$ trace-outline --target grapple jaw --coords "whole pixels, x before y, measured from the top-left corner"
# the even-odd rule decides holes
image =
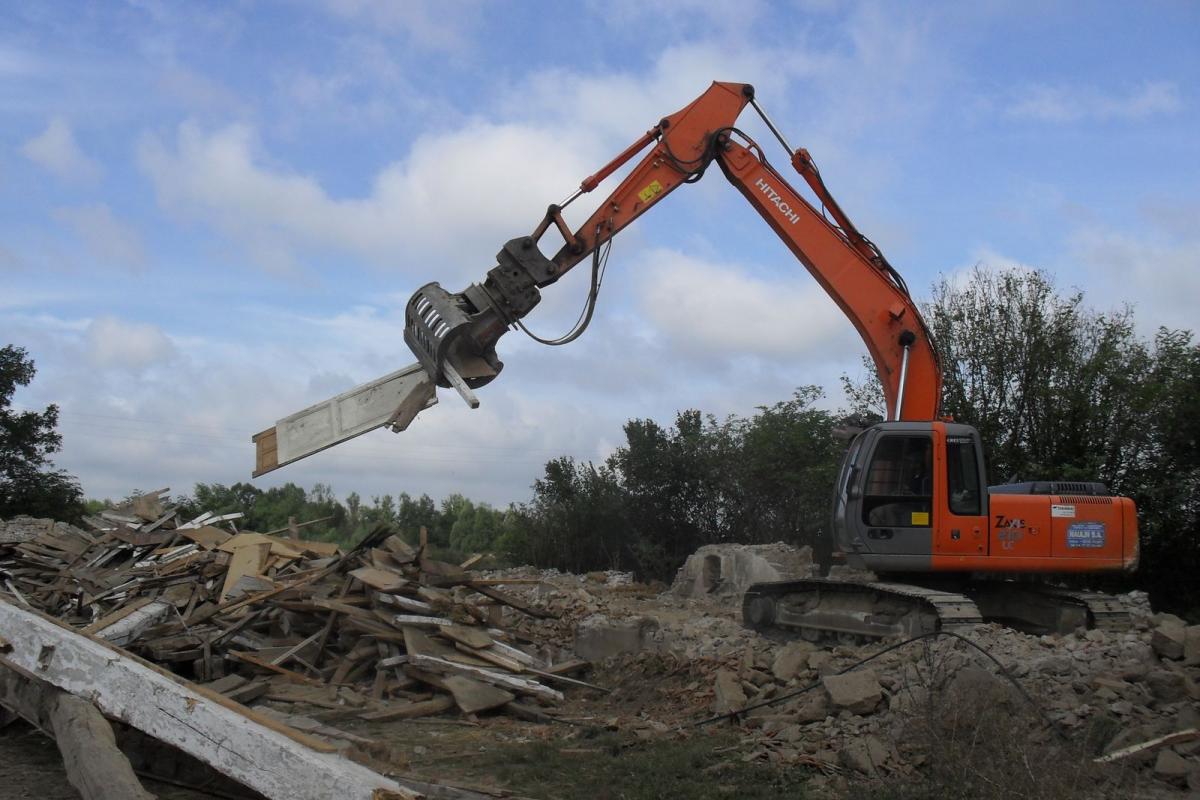
[[[472,284],[461,293],[449,293],[436,282],[421,287],[407,303],[404,340],[437,386],[461,388],[456,377],[469,389],[481,387],[496,377],[503,366],[494,349],[499,338],[540,301],[539,287],[557,280],[558,268],[539,251],[533,237],[519,237],[506,243],[497,256],[497,266],[490,270],[482,284]]]
[[[469,303],[467,295],[474,286],[462,293],[449,293],[436,282],[421,287],[410,299],[406,307],[404,340],[431,378],[440,387],[449,388],[452,384],[446,369],[448,364],[472,390],[486,384],[498,374],[503,366],[496,354],[494,344],[507,328],[504,324],[490,325],[486,321],[496,318],[489,307],[481,310]]]

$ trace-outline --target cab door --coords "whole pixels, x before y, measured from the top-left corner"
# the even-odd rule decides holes
[[[986,483],[981,449],[977,432],[968,426],[940,423],[934,423],[935,451],[935,475],[936,495],[939,499],[940,518],[934,534],[934,555],[987,556],[989,551],[989,537]]]
[[[884,423],[871,430],[875,435],[865,442],[857,458],[860,468],[856,489],[847,508],[847,523],[853,523],[854,549],[864,556],[874,555],[868,562],[874,569],[903,568],[901,561],[887,562],[886,556],[921,556],[927,558],[932,554],[932,532],[937,512],[933,501],[934,487],[933,433],[930,423]]]

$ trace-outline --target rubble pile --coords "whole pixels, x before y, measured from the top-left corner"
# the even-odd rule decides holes
[[[33,536],[0,545],[0,596],[54,617],[245,704],[259,699],[317,707],[308,729],[324,734],[321,718],[404,719],[457,710],[468,716],[495,709],[537,719],[564,697],[554,686],[574,682],[566,675],[587,665],[577,660],[553,663],[542,657],[536,643],[504,629],[507,609],[539,619],[553,616],[504,593],[498,585],[461,565],[436,561],[381,526],[346,553],[334,543],[301,540],[295,530],[283,537],[233,529],[238,514],[181,521],[174,510],[162,506],[164,492],[141,496],[128,507],[84,519],[90,531],[61,524],[36,526]]]
[[[914,774],[928,759],[927,744],[912,735],[912,722],[932,713],[965,713],[964,709],[1005,707],[1049,722],[1067,741],[1098,741],[1102,753],[1117,754],[1129,747],[1184,732],[1180,740],[1113,759],[1175,787],[1200,789],[1200,626],[1187,626],[1174,615],[1135,615],[1132,631],[1082,630],[1067,636],[1032,636],[998,625],[976,625],[963,634],[999,661],[1033,701],[1032,706],[986,656],[954,638],[914,644],[883,654],[864,666],[839,674],[890,644],[821,647],[804,641],[783,643],[752,637],[710,663],[710,684],[696,686],[710,698],[709,712],[717,714],[757,705],[814,687],[787,700],[752,710],[739,718],[754,749],[750,757],[778,764],[816,764],[830,771],[868,776]],[[1031,740],[1050,745],[1055,738],[1046,725],[1040,734],[1030,730]],[[1145,601],[1134,592],[1134,605]]]
[[[1095,757],[1200,726],[1200,629],[1168,614],[1152,614],[1145,593],[1134,592],[1121,596],[1134,621],[1131,630],[1090,630],[1063,636],[1035,636],[995,624],[974,626],[961,633],[998,660],[1034,701],[1032,707],[984,654],[951,638],[905,645],[843,675],[837,675],[893,643],[837,644],[779,640],[761,636],[741,625],[739,604],[716,593],[688,597],[673,589],[654,597],[648,587],[607,588],[604,580],[524,568],[495,574],[521,576],[513,591],[531,603],[539,597],[569,620],[575,651],[596,662],[600,681],[619,686],[609,702],[631,714],[619,724],[633,730],[686,727],[705,717],[778,701],[736,716],[733,722],[743,728],[748,758],[778,765],[815,767],[831,776],[917,776],[927,765],[929,739],[915,736],[911,725],[934,709],[976,708],[980,702],[1031,715],[1030,742],[1049,748],[1062,732],[1068,740],[1096,745]],[[1181,789],[1200,785],[1200,734],[1114,761],[1155,784]]]

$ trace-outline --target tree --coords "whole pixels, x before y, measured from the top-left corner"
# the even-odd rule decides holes
[[[1102,480],[1114,492],[1132,497],[1138,505],[1143,559],[1133,581],[1149,590],[1156,606],[1197,614],[1200,607],[1192,566],[1200,561],[1200,353],[1189,331],[1160,329],[1150,342],[1137,335],[1131,308],[1100,313],[1085,306],[1083,292],[1060,293],[1046,272],[1018,270],[989,271],[976,268],[964,283],[942,278],[923,310],[941,352],[944,381],[943,412],[978,428],[983,441],[993,483],[1013,478]]]
[[[49,457],[61,449],[62,439],[56,428],[58,420],[58,406],[51,404],[43,412],[29,411],[19,412],[11,409],[11,402],[17,387],[29,385],[36,373],[35,365],[23,348],[9,345],[0,349],[0,518],[21,514],[65,520],[77,519],[83,511],[82,492],[76,478],[61,470],[54,470]]]
[[[702,545],[723,542],[760,543],[778,541],[816,545],[828,528],[827,510],[841,445],[831,436],[834,417],[812,406],[822,395],[818,387],[803,387],[790,400],[760,408],[754,417],[717,419],[693,409],[679,412],[670,428],[649,419],[632,419],[624,425],[626,441],[601,467],[560,457],[545,464],[545,476],[534,483],[534,502],[517,517],[506,518],[499,539],[509,557],[573,571],[630,567],[645,578],[669,579],[688,555]]]

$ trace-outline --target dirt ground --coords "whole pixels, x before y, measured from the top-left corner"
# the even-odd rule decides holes
[[[640,625],[646,633],[639,649],[597,662],[581,678],[610,691],[564,686],[565,702],[546,711],[553,720],[530,721],[503,714],[367,723],[346,712],[267,702],[267,709],[314,717],[370,743],[352,745],[353,757],[385,773],[481,791],[484,796],[557,800],[657,800],[661,798],[869,798],[873,800],[922,800],[961,784],[960,797],[1067,800],[1097,797],[1178,798],[1192,796],[1185,780],[1158,775],[1153,755],[1104,776],[1091,759],[1116,743],[1135,743],[1200,720],[1200,704],[1194,701],[1196,670],[1160,655],[1150,643],[1160,620],[1142,608],[1137,629],[1122,633],[1092,632],[1060,637],[1030,636],[992,625],[971,634],[1030,693],[1031,704],[998,691],[993,666],[959,643],[907,647],[871,664],[882,697],[871,709],[829,707],[822,688],[732,720],[697,728],[695,723],[713,715],[720,676],[731,679],[747,703],[789,696],[883,648],[879,645],[819,647],[793,676],[781,677],[778,655],[787,643],[743,628],[737,603],[717,597],[682,598],[611,575],[580,576],[514,571],[530,582],[508,587],[528,602],[555,611],[559,620],[533,620],[507,610],[503,627],[525,635],[555,662],[570,655],[577,628],[600,621]],[[0,734],[0,798],[73,799],[52,742],[12,725]],[[950,716],[931,713],[935,671],[943,676],[970,675],[975,683],[945,686]],[[211,796],[147,782],[148,789],[169,800]],[[963,713],[962,689],[979,696],[981,714]],[[1177,748],[1188,764],[1197,763],[1200,745]],[[940,750],[931,762],[929,738],[941,736]],[[923,706],[913,706],[914,687],[924,692]],[[974,767],[986,760],[993,772]]]

